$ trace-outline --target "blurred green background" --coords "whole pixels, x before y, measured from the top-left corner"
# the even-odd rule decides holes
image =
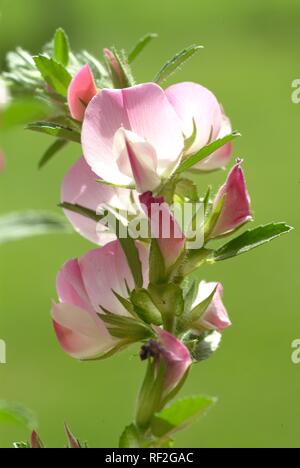
[[[244,135],[235,145],[235,155],[243,157],[257,224],[283,220],[298,228],[299,224],[300,167],[299,144],[300,106],[291,103],[291,82],[300,76],[300,4],[298,0],[207,1],[140,0],[105,2],[94,0],[14,0],[1,0],[0,5],[0,59],[3,66],[6,52],[19,45],[36,54],[58,26],[64,27],[69,34],[74,49],[87,48],[97,55],[104,46],[114,45],[129,49],[145,32],[157,32],[160,36],[136,63],[134,69],[138,81],[150,81],[165,60],[184,47],[193,43],[203,44],[206,48],[174,77],[174,81],[194,80],[211,88],[223,103],[236,128]],[[297,230],[288,236],[245,256],[200,271],[205,279],[221,280],[225,287],[225,300],[234,325],[225,335],[222,348],[212,359],[195,367],[182,394],[206,393],[219,396],[219,403],[206,418],[177,438],[177,447],[300,447],[300,406],[299,401],[300,367],[291,363],[291,342],[300,336],[299,300],[296,295],[299,284],[299,239]],[[77,363],[63,354],[56,342],[49,317],[50,301],[56,298],[55,283],[56,272],[64,261],[87,251],[92,245],[74,234],[30,239],[0,247],[0,337],[7,342],[7,365],[0,365],[0,398],[22,402],[39,415],[41,437],[52,447],[64,445],[63,420],[67,420],[76,434],[94,447],[114,447],[125,424],[131,423],[136,391],[142,378],[144,366],[136,357],[138,349],[132,349],[107,361],[89,364]],[[7,169],[0,177],[1,213],[31,208],[54,208],[59,200],[60,182],[66,170],[81,154],[76,145],[60,154],[40,173],[37,169],[38,160],[52,139],[19,129],[0,135],[0,145],[7,155]],[[28,434],[17,426],[0,425],[0,447],[10,447],[13,440],[26,439]],[[209,179],[217,187],[226,177],[223,172],[200,180],[204,191]]]

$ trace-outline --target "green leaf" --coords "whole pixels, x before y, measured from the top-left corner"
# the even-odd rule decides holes
[[[234,239],[217,250],[216,250],[212,256],[212,261],[220,261],[228,259],[247,252],[264,244],[269,242],[274,239],[293,230],[293,227],[290,226],[283,222],[279,223],[271,223],[267,225],[261,226],[251,230],[248,230],[238,237]]]
[[[107,325],[107,328],[112,336],[117,338],[124,339],[129,343],[132,343],[145,340],[150,338],[153,336],[153,332],[149,327],[139,320],[124,316],[120,316],[116,314],[109,311],[100,305],[101,309],[103,310],[104,314],[98,314],[100,319]]]
[[[197,164],[202,161],[213,153],[217,150],[241,135],[239,132],[235,131],[235,132],[213,142],[202,148],[200,151],[184,160],[179,166],[176,171],[177,175],[178,174],[182,173],[190,169]]]
[[[39,169],[42,169],[52,158],[68,144],[68,140],[59,139],[53,143],[47,150],[44,154],[40,161],[38,165]]]
[[[150,267],[150,273],[149,271],[150,279],[150,283],[154,284],[158,284],[164,282],[166,278],[166,273],[165,262],[157,241],[156,239],[152,239],[151,243],[150,254],[150,261],[149,259]]]
[[[72,204],[67,202],[63,202],[58,205],[59,207],[63,209],[68,210],[77,214],[79,214],[92,220],[96,222],[98,222],[102,220],[105,215],[106,217],[106,213],[102,214],[104,215],[99,215],[94,211],[90,209],[77,204]]]
[[[155,77],[154,82],[159,84],[163,82],[167,79],[174,73],[198,51],[204,47],[197,45],[193,45],[181,51],[177,54],[164,65]]]
[[[0,423],[13,423],[21,425],[31,431],[36,430],[38,425],[36,417],[33,412],[21,405],[17,403],[8,402],[2,400],[0,403]]]
[[[190,274],[200,267],[201,266],[209,259],[211,259],[212,253],[213,255],[213,250],[211,249],[202,248],[200,249],[194,249],[189,251],[184,263],[182,266],[181,271],[182,276],[186,276]]]
[[[47,122],[35,122],[27,125],[26,129],[49,135],[53,137],[70,141],[78,143],[81,143],[81,136],[79,132],[75,130],[57,123]]]
[[[67,92],[72,78],[71,76],[64,66],[54,60],[43,55],[38,55],[33,58],[37,67],[47,84],[55,90],[59,94],[65,97],[67,96]]]
[[[157,437],[165,437],[170,435],[187,427],[197,420],[199,417],[204,415],[216,402],[216,398],[201,396],[196,396],[192,397],[187,397],[177,401],[157,414],[155,416],[152,423],[152,428],[153,434]]]
[[[159,310],[154,304],[147,290],[143,289],[139,290],[134,290],[131,295],[131,300],[135,307],[135,312],[145,323],[149,324],[153,324],[158,326],[162,325],[162,317]]]
[[[0,217],[0,244],[2,244],[26,238],[33,236],[54,233],[67,233],[72,232],[70,226],[65,218],[53,213],[41,211],[30,211],[28,212],[22,212],[12,213]]]
[[[128,57],[128,61],[130,65],[144,49],[152,40],[158,37],[159,36],[155,33],[149,33],[142,37],[135,46],[129,54]]]
[[[122,434],[120,438],[119,444],[119,448],[140,448],[141,446],[140,436],[139,432],[137,428],[134,424],[130,424],[132,425],[127,426]]]
[[[135,241],[129,237],[125,238],[118,238],[127,259],[135,284],[136,288],[142,288],[143,284],[143,279],[142,266],[137,247]]]
[[[175,193],[183,202],[199,203],[199,199],[198,190],[196,185],[192,180],[188,179],[180,179],[176,186]]]
[[[175,331],[175,318],[181,316],[184,310],[183,292],[179,286],[171,283],[170,284],[154,285],[149,285],[149,292],[154,303],[161,313],[163,318],[164,328],[173,334]]]
[[[70,49],[69,44],[69,40],[65,32],[62,28],[58,28],[55,34],[54,43],[54,55],[53,57],[56,62],[64,66],[65,67],[67,67],[69,63],[69,55]]]

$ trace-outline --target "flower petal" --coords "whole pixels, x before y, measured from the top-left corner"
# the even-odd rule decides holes
[[[181,125],[182,131],[186,138],[190,137],[193,133],[195,123],[197,132],[195,141],[186,154],[193,154],[209,143],[210,140],[214,140],[220,132],[222,119],[222,113],[220,105],[213,93],[206,88],[198,84],[190,82],[184,82],[173,85],[166,89],[165,93],[168,99],[174,108],[181,121]]]
[[[117,162],[119,154],[113,154],[113,145],[116,132],[122,128],[133,132],[153,146],[156,152],[159,175],[171,173],[177,164],[182,152],[184,144],[179,119],[160,87],[152,83],[148,83],[120,90],[105,89],[94,98],[88,107],[85,116],[82,133],[82,141],[85,157],[94,172],[106,180],[116,184],[125,185],[132,183],[132,179],[120,171]]]
[[[115,346],[116,340],[111,337],[104,324],[97,316],[77,307],[67,304],[53,304],[52,309],[52,316],[55,333],[60,344],[64,351],[74,358],[81,360],[92,359],[100,356],[106,353]]]
[[[97,93],[97,89],[92,71],[89,65],[82,67],[72,80],[68,90],[68,103],[71,115],[75,119],[79,121],[83,120],[87,105]]]
[[[79,260],[79,264],[84,284],[90,301],[94,309],[101,312],[101,306],[116,314],[124,315],[128,315],[128,313],[113,294],[113,290],[126,298],[128,297],[126,282],[130,289],[134,289],[134,281],[124,253],[119,241],[114,241],[99,249],[93,250],[86,254]],[[148,278],[148,249],[141,244],[137,244],[142,264],[144,280],[147,284]]]
[[[63,181],[61,192],[61,201],[79,205],[97,212],[103,207],[109,206],[118,210],[123,210],[133,214],[136,210],[132,202],[132,191],[125,189],[121,189],[109,187],[96,181],[99,177],[90,169],[84,158],[82,158],[75,163],[66,175]],[[96,244],[104,245],[116,238],[115,234],[107,231],[106,228],[98,223],[84,216],[75,213],[65,209],[65,214],[77,232]]]
[[[137,191],[140,193],[150,190],[155,190],[160,184],[160,178],[157,173],[157,159],[155,149],[147,142],[134,133],[121,128],[115,133],[114,144],[114,153],[118,155],[118,166],[123,173],[134,179]]]
[[[232,153],[233,145],[231,141],[213,153],[205,159],[196,165],[194,168],[203,171],[213,171],[222,168],[226,166],[230,160]],[[221,130],[215,139],[220,139],[232,133],[232,128],[230,119],[223,113]]]
[[[223,291],[223,287],[221,283],[212,282],[208,283],[202,281],[199,286],[198,296],[195,301],[194,307],[210,297],[213,292],[216,289],[213,299],[204,314],[199,321],[199,325],[207,329],[211,330],[215,330],[222,331],[232,325],[228,315],[227,311],[222,301]]]

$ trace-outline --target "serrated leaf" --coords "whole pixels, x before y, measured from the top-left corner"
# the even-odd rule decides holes
[[[39,169],[42,169],[52,158],[68,144],[68,140],[59,139],[53,143],[46,151],[40,161],[38,165]]]
[[[69,85],[72,78],[71,76],[64,66],[54,60],[43,55],[39,55],[34,57],[33,58],[35,63],[42,76],[48,85],[53,88],[56,92],[66,98]]]
[[[195,396],[193,397],[187,397],[177,401],[157,414],[155,416],[152,423],[152,432],[157,437],[164,437],[169,436],[189,426],[190,425],[201,416],[205,414],[217,401],[215,398],[203,396]]]
[[[0,423],[13,423],[21,425],[31,431],[36,430],[38,425],[36,417],[32,411],[17,403],[10,402],[1,400],[0,403]]]
[[[68,233],[72,232],[68,223],[65,218],[53,213],[41,211],[30,211],[28,212],[11,213],[0,217],[0,245],[10,242],[38,235],[57,233]]]
[[[174,73],[198,51],[204,47],[197,45],[193,45],[181,51],[177,54],[164,65],[155,77],[154,82],[159,84],[163,82],[167,79]]]
[[[235,257],[235,256],[240,255],[271,241],[276,238],[293,230],[293,227],[290,226],[283,222],[281,223],[271,223],[267,225],[257,227],[257,228],[247,231],[215,251],[212,257],[212,261],[220,261]]]
[[[55,34],[54,41],[54,60],[65,67],[67,67],[69,62],[69,55],[70,49],[69,44],[69,40],[65,32],[62,28],[58,28]]]
[[[122,434],[120,438],[119,444],[119,448],[139,448],[141,447],[140,442],[140,436],[139,432],[137,428],[134,424],[130,424],[132,425],[127,426]]]
[[[197,164],[225,145],[241,135],[240,133],[236,131],[230,134],[211,143],[204,147],[198,152],[184,160],[179,166],[176,171],[177,174],[180,174],[192,168]]]
[[[128,57],[128,61],[130,65],[144,49],[152,40],[158,37],[159,36],[155,33],[149,33],[142,37],[135,46],[129,54]]]
[[[26,129],[49,135],[57,138],[78,143],[81,143],[81,136],[79,132],[73,129],[57,123],[47,122],[35,122],[27,125]]]

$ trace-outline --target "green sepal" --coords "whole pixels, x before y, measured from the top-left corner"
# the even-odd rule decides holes
[[[149,324],[153,324],[159,326],[163,323],[161,314],[159,310],[155,305],[152,300],[148,291],[144,289],[140,289],[138,290],[134,290],[131,295],[131,300],[134,306],[134,311],[145,323]]]

